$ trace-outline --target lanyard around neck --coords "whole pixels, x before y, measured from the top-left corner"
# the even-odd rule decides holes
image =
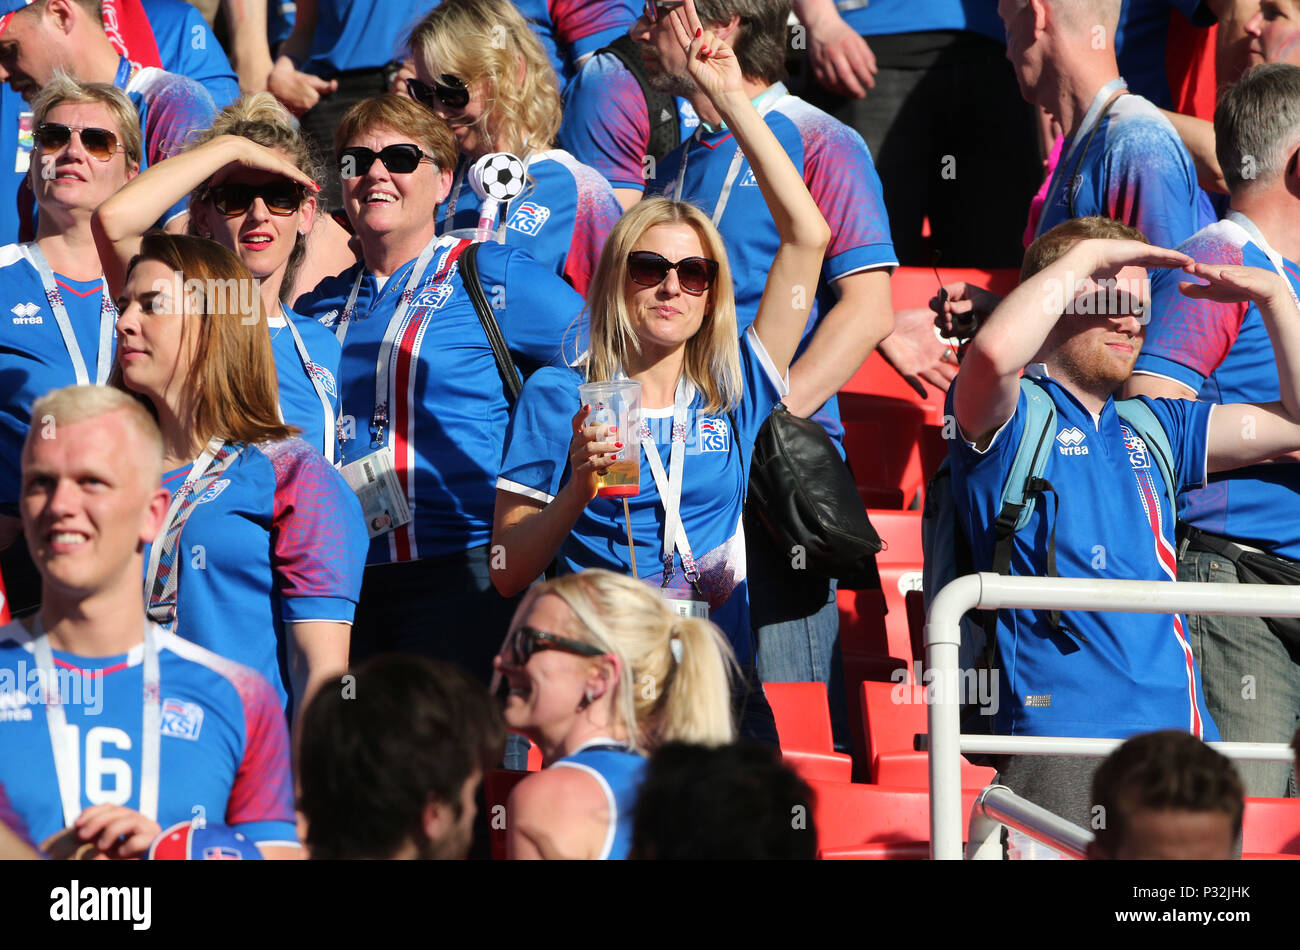
[[[47,697],[46,718],[65,825],[70,828],[82,811],[81,740],[68,725],[63,706],[64,697],[58,695],[58,681],[48,634],[38,628],[38,632],[32,641],[34,657]],[[154,625],[146,620],[144,627],[143,664],[143,722],[138,811],[152,821],[157,821],[159,789],[161,723],[161,701],[159,659]],[[73,675],[85,675],[78,671]]]
[[[736,180],[745,157],[738,141],[735,144],[735,151],[732,157],[714,208],[711,214],[712,223],[718,227],[727,205]],[[762,117],[790,97],[782,83],[777,83],[760,98],[756,109]],[[688,143],[682,154],[674,185],[673,200],[682,201],[687,166],[691,148]],[[698,143],[705,131],[702,125],[693,136]]]
[[[688,384],[685,378],[678,382],[674,400],[669,469],[666,474],[658,447],[651,435],[648,424],[643,420],[640,439],[665,512],[664,537],[662,556],[664,567],[663,586],[667,586],[674,572],[675,552],[680,553],[685,575],[694,588],[699,576],[680,514],[680,505],[683,486],[685,447],[689,401],[687,394]]]
[[[1268,257],[1275,270],[1282,278],[1295,305],[1300,309],[1300,299],[1285,270],[1281,254],[1273,249],[1261,232],[1252,220],[1241,212],[1232,210],[1224,217],[1246,231],[1250,238]]]
[[[72,363],[78,385],[87,385],[92,382],[65,305],[56,284],[52,270],[38,243],[23,246],[28,260],[38,272],[47,300]],[[95,384],[102,385],[106,382],[110,367],[112,347],[112,332],[116,317],[116,309],[110,300],[106,282],[101,278],[101,300]]]
[[[199,481],[208,471],[214,460],[227,444],[221,439],[215,436],[210,439],[202,453],[195,459],[183,484],[173,495],[162,526],[150,548],[144,588],[145,607],[147,612],[152,607],[162,557],[168,540],[179,523],[181,527],[193,503],[188,503]],[[173,564],[170,586],[174,589],[176,581]],[[175,539],[173,549],[179,544],[179,539]]]
[[[314,364],[311,359],[305,343],[295,325],[291,316],[281,308],[281,314],[285,321],[304,371],[314,390],[323,409],[325,423],[323,444],[322,448],[327,461],[334,465],[336,439],[333,437],[336,429],[334,407],[322,381],[314,371]]]
[[[1121,76],[1104,85],[1094,98],[1079,128],[1073,137],[1069,151],[1058,159],[1058,172],[1066,169],[1071,158],[1078,154],[1071,175],[1067,177],[1057,174],[1055,185],[1051,190],[1043,206],[1044,213],[1039,222],[1039,234],[1042,233],[1042,223],[1046,218],[1046,209],[1052,207],[1055,197],[1061,188],[1065,188],[1070,217],[1074,217],[1074,185],[1086,154],[1102,121],[1118,99],[1126,90],[1125,82]],[[1084,131],[1088,131],[1087,138],[1083,139]]]

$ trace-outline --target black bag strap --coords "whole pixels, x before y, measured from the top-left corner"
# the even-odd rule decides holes
[[[618,58],[637,80],[642,90],[648,110],[650,131],[645,153],[658,161],[680,144],[680,127],[676,100],[671,94],[658,91],[652,87],[641,53],[629,35],[624,35],[599,51],[610,53]]]
[[[503,383],[508,404],[512,410],[517,401],[522,388],[520,377],[511,357],[497,321],[483,289],[477,266],[477,253],[481,244],[473,243],[461,255],[458,261],[463,282],[469,294],[476,313],[482,325],[493,353]]]

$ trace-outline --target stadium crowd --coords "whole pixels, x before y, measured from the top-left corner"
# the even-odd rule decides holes
[[[490,823],[510,858],[815,858],[814,789],[786,762],[765,683],[823,684],[834,750],[854,752],[838,592],[880,586],[870,554],[805,561],[825,527],[755,500],[852,487],[839,394],[873,353],[917,395],[945,391],[947,458],[925,492],[927,572],[1289,584],[1300,574],[1300,0],[317,0],[203,3],[180,0],[0,0],[0,636],[0,857],[458,858],[486,852]],[[1205,741],[1291,742],[1300,724],[1300,623],[1283,618],[1006,610],[967,624],[966,659],[994,677],[993,705],[969,720],[1002,735],[1128,739],[1111,757],[998,756],[998,782],[1096,834],[1090,857],[1231,857],[1241,854],[1243,796],[1296,797],[1290,763],[1227,763]],[[926,309],[894,310],[894,269],[935,265],[1020,271],[1005,297],[969,281],[944,284]],[[823,518],[847,532],[864,507],[853,489]]]

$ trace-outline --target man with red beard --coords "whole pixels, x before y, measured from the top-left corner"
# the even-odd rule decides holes
[[[1109,219],[1094,217],[1067,221],[1043,235],[1026,251],[1021,284],[989,316],[970,345],[947,404],[959,430],[950,443],[952,485],[960,525],[970,541],[973,567],[1017,575],[1174,581],[1174,494],[1204,484],[1208,474],[1300,449],[1300,318],[1285,282],[1273,271],[1250,267],[1195,264],[1188,255],[1148,245],[1139,231]],[[1141,732],[1175,728],[1209,740],[1219,735],[1206,707],[1182,617],[1169,615],[1005,610],[998,614],[993,646],[999,691],[994,730],[1002,734],[1123,738]],[[1141,347],[1149,299],[1147,268],[1183,268],[1209,285],[1184,281],[1180,288],[1189,298],[1253,301],[1267,326],[1282,383],[1281,403],[1219,405],[1175,399],[1148,399],[1116,404],[1115,395],[1130,375]],[[1088,780],[1097,760],[1029,756],[1006,758],[999,778],[1016,792],[1083,826],[1089,823]],[[1010,531],[1001,496],[1017,457],[1024,438],[1049,453],[1041,478],[1025,496],[1033,511],[1019,529]],[[1052,410],[1046,429],[1027,420],[1045,418],[1030,403]]]

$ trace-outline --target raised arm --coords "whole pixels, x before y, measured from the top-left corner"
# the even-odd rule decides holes
[[[969,346],[958,377],[953,412],[966,437],[980,446],[1013,415],[1019,397],[1019,377],[1024,366],[1035,357],[1070,301],[1079,295],[1099,292],[1098,282],[1113,277],[1123,266],[1168,267],[1189,265],[1193,260],[1185,254],[1133,241],[1096,239],[1082,241],[1070,248],[1061,258],[1020,284],[990,314]]]
[[[139,249],[142,236],[171,206],[222,169],[232,166],[270,171],[301,183],[314,192],[319,190],[311,179],[274,151],[241,136],[223,135],[148,168],[102,204],[92,216],[92,230],[110,292],[115,297],[121,293],[127,266]]]
[[[771,268],[753,327],[778,370],[785,372],[802,337],[819,280],[824,253],[830,239],[830,229],[793,163],[745,93],[739,62],[724,40],[703,29],[691,0],[686,0],[685,6],[670,14],[674,32],[687,54],[688,68],[693,80],[709,98],[733,134],[750,165],[782,241]]]

